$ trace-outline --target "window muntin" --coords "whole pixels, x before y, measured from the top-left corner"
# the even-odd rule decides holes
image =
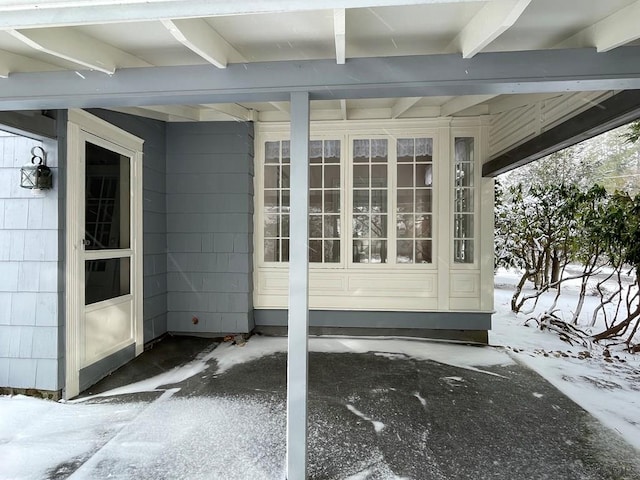
[[[397,153],[396,176],[397,183],[396,196],[396,263],[400,264],[425,263],[432,263],[433,215],[433,138],[403,138],[397,140]]]
[[[264,216],[263,222],[264,234],[264,262],[289,262],[290,182],[290,141],[266,141],[265,146],[264,177],[263,184]]]
[[[341,140],[316,140],[310,142],[309,157],[310,166],[309,217],[309,263],[340,263],[341,213],[341,190],[342,186],[341,173]]]
[[[389,184],[388,177],[389,152],[387,139],[353,139],[353,161],[352,170],[353,186],[352,193],[353,197],[352,208],[352,235],[353,263],[388,263],[388,188]]]
[[[454,142],[454,188],[453,231],[454,263],[469,264],[474,263],[474,196],[475,192],[474,177],[474,137],[455,137]]]

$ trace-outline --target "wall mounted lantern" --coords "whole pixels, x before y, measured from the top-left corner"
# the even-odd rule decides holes
[[[47,190],[52,188],[52,171],[46,164],[46,153],[42,147],[36,146],[31,149],[32,158],[31,159],[31,165],[26,165],[21,168],[21,179],[20,186],[23,188],[30,189],[36,194],[43,190]]]

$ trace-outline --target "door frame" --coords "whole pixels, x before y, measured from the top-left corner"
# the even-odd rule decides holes
[[[143,275],[142,176],[143,140],[109,123],[82,110],[73,109],[68,111],[67,136],[66,193],[66,233],[65,300],[66,321],[65,330],[65,386],[63,394],[65,399],[73,398],[80,393],[80,371],[83,367],[81,351],[83,317],[85,308],[84,295],[84,265],[83,254],[84,226],[77,221],[79,209],[84,208],[85,197],[79,193],[84,192],[85,169],[81,162],[82,155],[80,149],[84,147],[83,137],[85,132],[132,152],[131,161],[131,248],[132,252],[131,273],[131,292],[133,296],[133,341],[136,356],[142,352],[144,347],[143,304]]]

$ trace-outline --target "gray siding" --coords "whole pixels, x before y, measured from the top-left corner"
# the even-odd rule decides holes
[[[63,317],[59,313],[59,299],[61,295],[59,243],[60,230],[58,213],[60,176],[57,155],[57,141],[48,140],[43,142],[0,132],[0,387],[56,391],[62,388],[62,358],[64,354],[61,323]],[[30,190],[20,188],[20,167],[30,162],[32,146],[41,145],[47,152],[47,164],[53,170],[54,188],[43,197],[34,197]]]
[[[253,127],[251,123],[229,122],[177,123],[167,125],[167,232],[168,256],[168,331],[199,334],[248,333],[253,327],[252,283],[253,213]],[[195,316],[199,320],[196,325],[192,320]]]
[[[144,341],[147,342],[167,332],[167,267],[166,192],[166,129],[165,122],[103,110],[88,110],[93,114],[118,127],[144,140],[143,153],[143,209],[144,293]]]

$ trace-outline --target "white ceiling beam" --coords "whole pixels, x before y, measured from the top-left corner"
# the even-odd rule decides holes
[[[346,9],[341,8],[339,9],[334,9],[334,38],[336,54],[336,60],[337,64],[345,64],[346,58]]]
[[[457,51],[461,52],[464,58],[471,58],[492,42],[514,24],[532,0],[495,0],[488,2],[480,10],[463,29],[456,37],[447,48],[447,51],[452,52]]]
[[[557,45],[558,48],[568,48],[590,46],[595,47],[598,52],[605,52],[626,44],[640,38],[640,0],[638,0],[596,23],[578,32]]]
[[[347,101],[346,99],[341,99],[340,102],[340,107],[342,120],[348,120]]]
[[[463,0],[316,0],[312,2],[308,0],[250,0],[240,1],[218,0],[67,0],[3,0],[0,5],[0,28],[30,28],[144,21],[157,21],[175,18],[195,18],[263,13],[328,10],[343,8],[367,8],[425,4],[455,3]],[[485,0],[464,0],[466,3]]]
[[[471,95],[469,96],[462,96],[453,98],[441,106],[441,116],[450,116],[467,109],[483,103],[497,97],[497,95]]]
[[[77,31],[68,29],[48,29],[16,30],[6,30],[11,35],[33,49],[81,66],[87,69],[101,72],[112,75],[118,67],[129,67],[150,66],[149,64],[129,54]]]
[[[255,110],[248,109],[238,104],[233,103],[231,104],[210,104],[202,105],[205,109],[200,112],[201,120],[204,121],[218,119],[219,114],[224,114],[229,120],[244,121],[257,121],[257,114]]]
[[[240,61],[246,61],[242,55],[236,50],[217,32],[203,19],[184,19],[162,20],[162,23],[175,39],[208,62],[219,68],[226,68],[230,54],[243,59]]]
[[[395,103],[391,108],[391,118],[396,119],[412,107],[419,101],[420,101],[422,97],[407,97],[398,99]]]

